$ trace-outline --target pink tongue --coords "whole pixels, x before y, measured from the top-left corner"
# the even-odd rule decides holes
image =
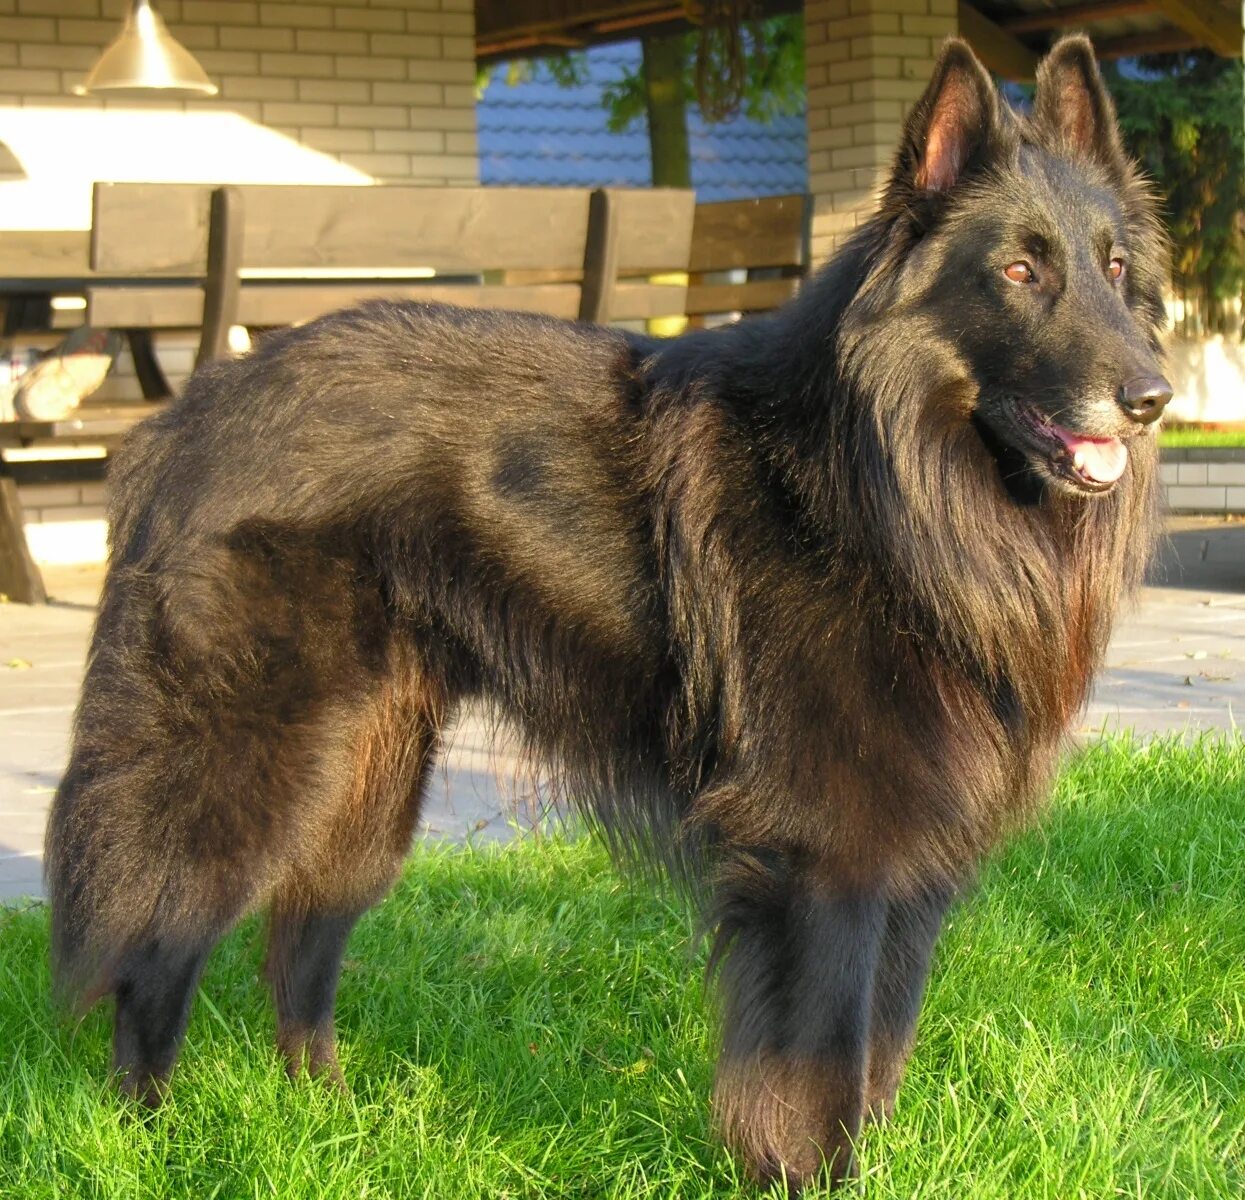
[[[1127,466],[1128,454],[1126,447],[1118,438],[1099,439],[1076,434],[1062,427],[1051,424],[1050,430],[1066,447],[1075,467],[1086,477],[1098,483],[1112,483],[1119,479]]]

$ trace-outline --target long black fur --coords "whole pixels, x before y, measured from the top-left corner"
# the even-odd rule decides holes
[[[1008,111],[964,43],[948,42],[927,93],[912,112],[880,210],[778,314],[666,342],[532,316],[397,303],[373,303],[265,338],[249,356],[201,369],[178,402],[134,431],[113,469],[112,553],[67,771],[51,815],[47,863],[58,979],[79,997],[116,996],[116,1065],[129,1092],[158,1100],[178,1050],[200,965],[225,928],[261,904],[273,911],[270,962],[281,1044],[292,1064],[336,1074],[331,1004],[343,947],[353,921],[387,889],[408,846],[441,729],[464,698],[482,698],[517,727],[624,858],[670,866],[705,903],[724,995],[724,1032],[715,1103],[722,1131],[760,1177],[847,1176],[860,1121],[889,1111],[902,1075],[942,914],[980,857],[1045,795],[1065,728],[1084,703],[1120,598],[1137,582],[1155,533],[1155,439],[1116,400],[1125,381],[1155,375],[1165,251],[1150,196],[1124,155],[1087,41],[1067,39],[1043,63],[1033,117]],[[1090,496],[1053,449],[1055,425],[1127,442],[1128,466],[1116,485]],[[1036,264],[1035,281],[1017,285],[1003,270],[1020,258]]]

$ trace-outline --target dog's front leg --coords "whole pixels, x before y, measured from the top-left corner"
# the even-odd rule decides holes
[[[867,1100],[870,1118],[881,1120],[890,1117],[912,1048],[934,947],[954,893],[950,886],[916,889],[912,894],[892,896],[888,902],[885,934],[875,977],[871,1019]]]
[[[724,1031],[714,1095],[716,1115],[726,1140],[743,1155],[760,1180],[784,1179],[793,1194],[825,1168],[835,1182],[854,1175],[853,1146],[865,1113],[871,993],[887,916],[884,895],[869,888],[846,888],[804,872],[793,874],[754,870],[726,885],[720,899],[719,947],[723,953]]]

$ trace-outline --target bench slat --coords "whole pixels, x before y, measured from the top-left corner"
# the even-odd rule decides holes
[[[382,298],[444,302],[469,307],[488,307],[539,313],[575,320],[579,310],[580,290],[579,284],[505,285],[450,285],[422,284],[406,287],[389,283],[300,287],[258,284],[243,284],[238,311],[238,323],[257,328],[300,323],[367,299]],[[108,286],[88,290],[88,319],[92,324],[123,328],[196,329],[202,321],[204,294],[202,288],[191,286],[113,288]],[[623,281],[615,286],[610,315],[617,320],[637,320],[683,313],[688,291],[684,287]]]
[[[706,284],[694,283],[689,287],[686,310],[689,316],[735,312],[756,312],[778,307],[794,295],[801,281],[796,278],[778,278],[735,283]]]
[[[786,195],[745,200],[707,203],[696,206],[689,270],[700,273],[745,268],[780,267],[804,268],[807,263],[806,196]]]
[[[372,298],[436,301],[471,307],[493,307],[536,312],[572,319],[578,314],[580,288],[578,284],[525,285],[521,286],[452,284],[438,285],[433,283],[408,286],[387,282],[298,286],[243,283],[237,317],[238,324],[259,328],[306,322],[318,316]],[[203,288],[193,286],[94,288],[88,290],[88,319],[92,324],[119,327],[143,327],[163,329],[194,329],[201,325],[204,301]]]
[[[609,189],[615,207],[618,226],[617,263],[620,274],[639,274],[687,269],[691,245],[695,199],[693,191],[679,189]]]
[[[449,188],[250,185],[239,187],[245,213],[242,265],[244,269],[359,268],[364,275],[370,267],[470,272],[491,268],[582,268],[590,192],[586,189],[544,188]],[[112,183],[95,185],[90,264],[97,272],[201,276],[207,254],[210,186]]]
[[[623,281],[615,286],[610,308],[610,320],[644,320],[652,318],[682,315],[686,310],[687,290],[685,286]]]

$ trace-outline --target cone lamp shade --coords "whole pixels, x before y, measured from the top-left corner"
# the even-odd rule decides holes
[[[192,55],[170,35],[162,19],[152,8],[149,0],[136,0],[118,37],[105,48],[97,62],[82,83],[73,89],[74,94],[136,98],[163,96],[179,98],[213,96],[218,90]]]

